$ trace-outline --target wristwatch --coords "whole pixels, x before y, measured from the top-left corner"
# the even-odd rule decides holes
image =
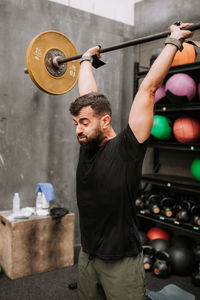
[[[182,44],[184,40],[183,38],[179,39],[169,37],[165,40],[165,44],[172,44],[176,46],[177,47],[179,51],[182,51],[183,50],[183,46]]]
[[[80,60],[80,64],[84,61],[88,61],[92,63],[93,63],[93,57],[91,56],[82,56],[82,58]]]

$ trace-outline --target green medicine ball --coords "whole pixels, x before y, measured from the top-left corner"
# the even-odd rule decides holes
[[[154,115],[153,122],[153,126],[151,132],[151,133],[155,138],[163,140],[171,138],[170,137],[172,129],[171,126],[171,121],[167,118],[164,116],[158,115]]]
[[[200,157],[198,157],[194,159],[191,165],[190,169],[192,174],[196,180],[200,181]]]

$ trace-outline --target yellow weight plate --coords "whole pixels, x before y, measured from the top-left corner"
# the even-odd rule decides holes
[[[63,53],[66,58],[71,57],[78,55],[77,51],[71,40],[63,34],[59,32],[55,31],[46,31],[36,36],[30,43],[27,49],[26,56],[26,63],[29,74],[32,80],[39,88],[48,93],[57,95],[66,93],[72,89],[75,85],[77,81],[80,68],[80,64],[79,60],[67,62],[67,67],[65,72],[60,76],[55,76],[50,73],[47,69],[45,61],[46,53],[53,49],[56,49]]]

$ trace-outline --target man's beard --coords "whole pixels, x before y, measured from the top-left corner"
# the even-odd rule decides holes
[[[83,134],[79,134],[77,137],[78,141],[82,147],[86,150],[90,151],[94,151],[98,149],[99,147],[99,146],[104,138],[103,134],[102,133],[99,129],[96,129],[94,133],[93,137],[88,138],[88,137]],[[78,137],[83,137],[84,139],[83,141],[78,139],[80,138]]]

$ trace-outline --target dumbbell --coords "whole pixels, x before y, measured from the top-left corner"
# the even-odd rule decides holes
[[[193,253],[195,262],[197,262],[196,270],[197,271],[193,272],[192,277],[192,281],[195,285],[200,286],[200,245],[199,245],[194,249]]]
[[[168,277],[171,273],[171,268],[169,260],[169,254],[165,251],[159,251],[155,253],[154,257],[155,261],[153,267],[153,272],[157,277],[164,278]]]
[[[178,211],[176,215],[176,219],[179,221],[184,222],[188,222],[190,217],[190,212],[191,206],[189,201],[180,201],[177,208]]]
[[[171,197],[165,197],[161,200],[162,214],[165,216],[170,218],[171,217],[175,214],[175,212],[177,204],[175,199]]]
[[[191,209],[191,218],[190,220],[193,225],[195,225],[200,226],[200,206],[198,205],[194,205]]]
[[[153,266],[154,260],[155,251],[152,246],[148,245],[145,245],[141,248],[143,248],[143,257],[144,267],[145,271],[147,271],[151,270],[152,266]]]

